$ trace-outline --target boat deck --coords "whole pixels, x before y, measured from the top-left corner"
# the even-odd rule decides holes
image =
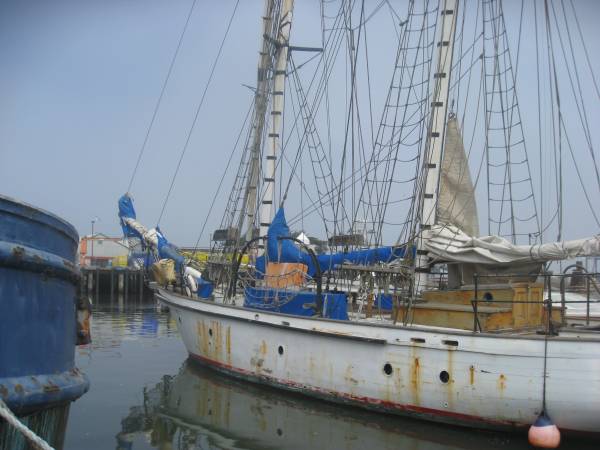
[[[443,333],[446,332],[456,333],[458,331],[466,333],[471,332],[467,330],[448,327],[408,323],[393,320],[391,312],[380,310],[373,308],[373,314],[369,318],[362,310],[350,311],[348,314],[350,322],[364,324],[403,328],[408,327],[416,327],[423,329],[435,330]],[[594,324],[589,326],[574,324],[570,324],[566,326],[556,328],[556,336],[563,338],[575,339],[596,340],[600,341],[600,328],[599,324]],[[500,336],[504,336],[508,335],[512,336],[531,337],[536,336],[541,338],[545,335],[543,327],[532,327],[534,328],[512,329],[505,329],[489,331],[484,332],[487,334],[494,334]],[[228,304],[239,307],[243,306],[245,297],[241,294],[236,295],[233,302],[224,302],[224,298],[223,291],[215,289],[213,300],[215,303]]]

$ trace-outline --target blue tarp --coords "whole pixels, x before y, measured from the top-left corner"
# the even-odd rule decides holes
[[[142,245],[146,245],[143,240],[143,236],[134,229],[130,227],[125,223],[123,219],[126,218],[136,219],[136,215],[132,199],[128,194],[123,194],[125,195],[121,196],[118,202],[120,223],[125,237],[137,237],[142,241]]]
[[[198,297],[203,298],[209,298],[211,295],[214,289],[214,285],[210,282],[203,279],[204,278],[198,277],[200,278],[197,278],[198,287],[197,292]]]
[[[174,260],[175,264],[175,269],[178,273],[182,271],[185,262],[185,258],[179,253],[178,249],[165,238],[158,226],[156,228],[158,243],[158,253],[160,259],[170,259]]]
[[[179,252],[176,246],[170,243],[165,237],[158,226],[156,228],[157,244],[157,248],[151,250],[156,252],[159,259],[172,259],[175,263],[175,269],[177,273],[181,273],[184,267],[185,259]],[[136,219],[136,215],[132,199],[128,194],[124,194],[118,201],[120,221],[123,232],[126,237],[136,237],[140,238],[143,250],[147,249],[147,244],[140,233],[126,224],[123,219],[127,218]],[[209,298],[214,288],[213,284],[205,280],[200,277],[196,277],[198,285],[198,289],[197,293],[200,298]],[[148,252],[144,252],[141,256],[146,267],[151,266],[154,261]],[[140,258],[140,255],[131,255],[132,258]]]
[[[309,305],[316,305],[316,293],[307,291],[278,290],[270,288],[246,288],[244,306],[250,308],[259,309],[293,315],[308,316],[313,316],[316,310]],[[348,320],[347,309],[347,298],[345,293],[331,293],[327,292],[322,294],[323,300],[323,317],[339,320]]]
[[[374,306],[376,308],[380,308],[383,310],[392,310],[393,306],[393,302],[392,295],[388,294],[378,293],[375,299]]]
[[[308,253],[302,250],[291,240],[278,238],[291,236],[285,217],[284,209],[280,208],[276,214],[268,230],[267,237],[267,252],[268,260],[272,262],[303,263],[308,267],[307,273],[311,276],[315,276],[316,268],[312,259]],[[405,255],[405,247],[395,247],[387,246],[377,248],[340,253],[317,255],[317,262],[322,272],[335,269],[345,262],[353,264],[368,265],[380,262],[390,262]],[[256,263],[256,267],[259,272],[265,273],[265,257],[258,257]]]

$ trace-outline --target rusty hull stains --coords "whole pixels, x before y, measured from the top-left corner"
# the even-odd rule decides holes
[[[506,377],[504,374],[500,374],[498,380],[497,385],[500,392],[500,395],[503,396],[506,388]]]
[[[448,360],[447,363],[447,371],[449,375],[449,379],[446,384],[447,396],[447,407],[453,409],[454,391],[454,373],[453,352],[455,351],[455,347],[448,350],[447,355]]]
[[[411,371],[410,380],[411,390],[413,397],[413,403],[418,406],[420,405],[420,382],[421,384],[420,375],[420,359],[417,357],[415,357],[411,365]]]
[[[475,375],[475,369],[473,365],[472,364],[469,368],[469,383],[472,387],[474,385]]]
[[[227,325],[226,338],[226,345],[227,359],[227,363],[231,365],[231,327]]]
[[[197,320],[196,325],[197,339],[197,343],[199,350],[200,348],[201,355],[207,357],[209,353],[208,348],[208,337],[204,323],[205,322],[201,320]]]
[[[198,346],[202,355],[221,362],[225,360],[223,353],[223,336],[221,323],[217,321],[211,320],[209,326],[202,320],[197,320],[196,324],[197,338]],[[230,342],[228,342],[228,352],[227,357],[229,358]]]

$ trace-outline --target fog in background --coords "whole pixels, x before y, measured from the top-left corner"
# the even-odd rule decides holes
[[[192,2],[188,0],[78,0],[34,1],[3,0],[0,4],[0,193],[51,211],[71,222],[82,235],[91,233],[91,220],[98,218],[94,230],[110,235],[120,235],[116,203],[127,187],[155,105]],[[239,6],[202,108],[170,200],[160,224],[168,239],[181,246],[194,244],[253,96],[246,85],[255,86],[263,1],[242,1]],[[155,226],[174,171],[235,2],[198,0],[132,189],[139,220],[147,226]],[[382,66],[372,83],[376,119],[380,118],[381,102],[387,90],[397,42],[395,35],[385,35],[377,24],[392,20],[387,16],[375,19],[368,29],[374,67]],[[598,228],[581,196],[573,168],[565,155],[565,238],[575,238],[598,233]],[[292,40],[293,45],[321,46],[319,2],[315,0],[296,0]],[[575,0],[595,75],[600,75],[600,2]],[[518,92],[525,126],[537,127],[537,104],[534,60],[526,57],[520,62]],[[213,229],[218,227],[237,159],[235,158],[201,242],[205,246]],[[600,102],[590,84],[586,84],[592,138],[597,149]],[[592,164],[584,162],[583,169],[597,213],[600,193],[593,177]],[[523,51],[533,48],[533,24],[525,20],[523,31]],[[521,2],[505,0],[507,20],[520,14]],[[581,137],[573,141],[583,159],[590,156]],[[406,12],[406,1],[392,1],[396,12]],[[332,113],[343,117],[346,105],[332,105]],[[546,214],[551,211],[556,200],[547,197]],[[537,129],[527,128],[526,137],[537,138]],[[374,10],[379,1],[366,1],[366,10]],[[576,120],[576,111],[565,109],[562,114]],[[552,174],[544,173],[545,183],[554,183]],[[529,152],[537,152],[537,141],[529,144]],[[587,70],[583,59],[580,68]]]

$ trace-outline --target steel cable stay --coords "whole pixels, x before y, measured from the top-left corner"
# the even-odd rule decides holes
[[[221,56],[224,45],[229,34],[230,28],[238,8],[240,0],[236,0],[233,10],[228,21],[224,35],[219,46],[219,48],[210,70],[209,76],[204,88],[190,128],[187,134],[186,140],[181,152],[177,165],[174,172],[158,218],[156,222],[159,225],[164,213],[173,188],[184,157],[189,145],[199,114],[204,102],[206,94],[214,75],[216,68]]]
[[[584,52],[586,59],[587,65],[589,69],[590,73],[596,92],[598,98],[600,101],[600,89],[598,88],[598,84],[593,70],[591,64],[588,51],[585,42],[579,21],[574,4],[573,0],[570,0],[571,7],[580,39]],[[564,3],[561,2],[563,9],[564,11]],[[566,18],[566,11],[565,16]]]
[[[197,0],[193,0],[187,15],[185,23],[181,33],[175,50],[172,57],[166,76],[164,80],[149,124],[141,147],[128,185],[127,192],[130,192],[142,158],[146,148],[148,140],[160,107],[167,85],[169,81],[186,32]]]
[[[229,156],[224,170],[211,201],[208,211],[206,215],[198,236],[196,240],[193,253],[192,258],[196,255],[198,247],[208,221],[211,215],[213,208],[220,193],[220,191],[227,174],[234,155],[236,151],[244,129],[249,117],[252,110],[252,105],[246,114],[241,130],[237,137],[231,152]]]
[[[562,34],[560,30],[556,13],[553,2],[551,3],[552,11],[561,49],[573,96],[584,132],[590,154],[594,168],[597,182],[600,192],[600,171],[596,159],[590,131],[587,111],[585,105],[580,79],[579,72],[575,58],[575,53],[567,20],[565,20],[565,29],[567,34],[569,46],[569,52],[571,56],[571,61],[568,59],[563,42]],[[571,73],[570,66],[572,66],[577,87],[576,91]],[[563,10],[564,12],[564,3]]]

